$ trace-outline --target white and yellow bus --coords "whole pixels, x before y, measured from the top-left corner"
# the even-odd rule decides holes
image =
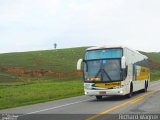
[[[145,92],[146,92],[149,84],[150,78],[150,71],[148,65],[148,58],[144,55],[140,53],[137,51],[130,49],[126,47],[118,46],[102,46],[100,47],[92,47],[87,49],[86,51],[83,59],[79,59],[77,63],[77,70],[83,70],[84,82],[84,87],[85,95],[92,96],[96,96],[97,100],[102,99],[103,96],[114,95],[125,95],[129,97],[131,97],[133,93],[133,92],[141,90]],[[82,64],[83,62],[83,66],[82,68]]]

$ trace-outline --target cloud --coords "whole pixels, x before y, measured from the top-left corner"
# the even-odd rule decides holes
[[[35,0],[20,0],[22,1],[17,0],[13,2],[14,1],[10,0],[11,3],[9,5],[9,2],[3,2],[6,4],[1,4],[1,14],[4,16],[0,16],[6,18],[8,20],[19,20],[27,18],[37,18],[37,19],[42,17],[53,16],[57,14],[58,14],[59,4],[60,4],[59,0],[37,0],[39,1]]]
[[[92,45],[115,44],[125,45],[133,48],[134,49],[138,49],[146,51],[160,51],[157,41],[160,39],[159,33],[160,29],[160,7],[159,9],[160,1],[158,0],[151,1],[149,0],[135,0],[133,1],[125,0],[62,0],[10,0],[6,0],[4,1],[0,1],[0,51],[19,51],[35,49],[44,49],[51,48],[53,42],[57,42],[60,48],[68,46],[68,47]],[[17,50],[17,46],[20,48]]]

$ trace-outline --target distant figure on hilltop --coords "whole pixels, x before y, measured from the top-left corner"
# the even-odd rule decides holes
[[[54,49],[58,48],[57,47],[57,43],[54,43]]]

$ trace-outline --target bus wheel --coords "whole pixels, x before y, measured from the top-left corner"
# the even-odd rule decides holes
[[[148,85],[146,81],[144,87],[145,88],[141,91],[143,92],[147,92]]]
[[[98,100],[101,100],[102,98],[102,96],[96,96],[97,101]]]
[[[133,94],[133,85],[131,83],[130,88],[130,92],[131,93],[127,94],[127,98],[131,98]]]

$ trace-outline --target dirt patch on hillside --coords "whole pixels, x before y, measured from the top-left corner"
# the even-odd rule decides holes
[[[64,78],[72,76],[78,76],[76,77],[82,76],[82,72],[74,71],[70,73],[62,73],[51,70],[39,69],[25,69],[21,67],[16,67],[6,66],[2,66],[4,67],[0,67],[0,71],[10,73],[17,74],[21,76],[32,77],[36,77],[47,76],[45,75],[50,76],[52,76],[60,78]]]

